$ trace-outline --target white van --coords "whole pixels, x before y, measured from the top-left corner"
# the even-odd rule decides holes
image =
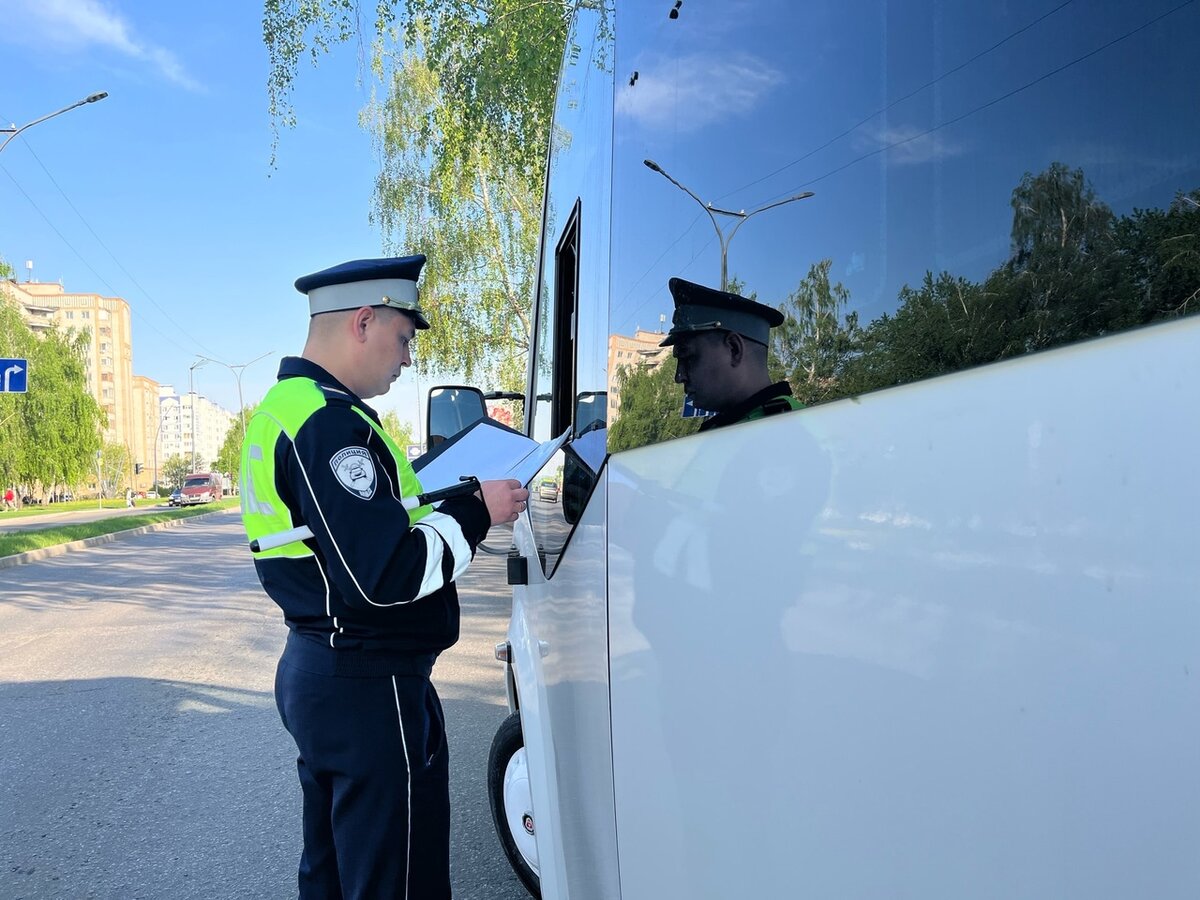
[[[525,431],[543,441],[574,425],[576,436],[544,471],[563,471],[558,504],[534,504],[514,527],[512,623],[505,646],[512,716],[497,735],[490,772],[499,836],[528,886],[554,900],[894,897],[1200,897],[1200,554],[1195,553],[1200,421],[1200,168],[1194,75],[1200,8],[1175,2],[1074,4],[733,2],[644,3],[578,4],[563,66],[548,181]],[[666,282],[673,276],[733,289],[788,313],[772,344],[773,364],[808,408],[696,435],[661,340],[672,310]]]

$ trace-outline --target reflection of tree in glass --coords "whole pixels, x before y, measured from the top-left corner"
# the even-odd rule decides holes
[[[1010,257],[979,284],[947,272],[926,272],[919,285],[902,287],[896,310],[860,327],[856,313],[842,314],[851,303],[848,289],[829,280],[832,260],[817,261],[781,306],[786,322],[772,332],[772,375],[789,380],[796,398],[808,405],[926,378],[1200,311],[1200,190],[1178,194],[1167,210],[1140,210],[1118,217],[1097,196],[1081,171],[1056,162],[1039,175],[1027,174],[1013,192],[1012,248]],[[680,418],[682,395],[669,360],[660,366],[628,368],[616,375],[622,406],[609,434],[610,452],[693,433],[697,423]],[[742,281],[733,278],[730,290],[754,300]]]
[[[896,312],[878,318],[837,354],[841,374],[830,398],[898,384],[1111,333],[1159,320],[1196,312],[1200,287],[1200,207],[1194,203],[1200,191],[1179,195],[1167,210],[1137,210],[1118,218],[1096,195],[1081,171],[1056,163],[1038,175],[1027,174],[1013,192],[1012,256],[979,284],[945,273],[927,272],[919,288],[903,287]]]
[[[618,413],[608,432],[608,448],[610,452],[658,442],[695,433],[702,420],[694,418],[682,419],[683,390],[674,380],[675,362],[668,356],[660,364],[621,366],[616,375],[615,383],[621,403]]]

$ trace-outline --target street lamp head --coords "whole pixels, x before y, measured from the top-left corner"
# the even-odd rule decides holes
[[[653,171],[657,172],[661,174],[665,174],[659,165],[655,161],[648,159],[644,159],[644,165]]]
[[[84,103],[92,103],[106,98],[109,94],[105,90],[100,92],[94,93],[85,98]]]

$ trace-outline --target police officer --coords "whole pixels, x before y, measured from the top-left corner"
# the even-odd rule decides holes
[[[677,368],[675,381],[682,385],[695,406],[716,413],[702,424],[699,430],[704,431],[803,407],[794,397],[787,382],[772,383],[768,372],[767,349],[770,328],[780,325],[785,319],[779,310],[724,291],[720,291],[678,278],[671,278],[668,283],[675,305],[672,327],[660,346],[672,346]]]
[[[282,360],[277,381],[250,420],[242,452],[242,513],[250,540],[307,525],[314,537],[255,553],[255,568],[266,591],[281,608],[290,631],[275,677],[278,712],[299,749],[297,764],[303,795],[303,851],[299,866],[300,898],[450,898],[448,756],[441,705],[429,679],[437,655],[458,640],[460,615],[454,580],[463,573],[491,525],[517,519],[529,493],[514,480],[484,482],[480,493],[406,511],[400,501],[423,490],[404,453],[382,429],[378,415],[363,400],[385,393],[411,360],[410,348],[417,330],[430,328],[419,305],[417,281],[425,256],[354,261],[298,279],[295,286],[308,297],[311,319],[303,354]]]

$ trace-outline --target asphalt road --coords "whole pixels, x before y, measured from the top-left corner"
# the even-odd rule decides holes
[[[294,747],[278,720],[271,691],[275,664],[286,632],[276,608],[259,588],[233,512],[0,571],[0,900],[294,898],[300,814]],[[483,776],[492,733],[505,716],[502,671],[491,652],[507,627],[508,597],[501,560],[481,555],[462,585],[463,625],[461,642],[439,660],[434,676],[445,708],[451,748],[452,874],[457,900],[519,900],[527,896],[509,869],[493,833]]]

